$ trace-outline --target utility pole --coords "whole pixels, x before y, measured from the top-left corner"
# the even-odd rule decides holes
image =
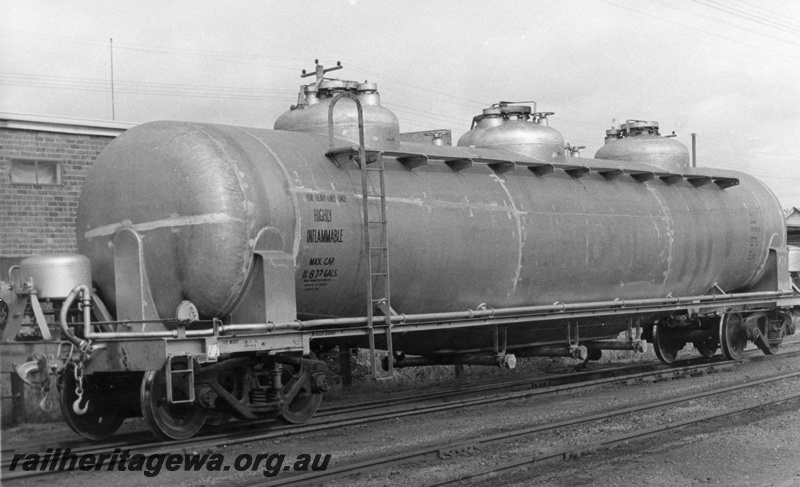
[[[692,145],[692,167],[697,167],[696,162],[696,133],[691,133]]]
[[[116,120],[115,119],[115,105],[114,82],[113,58],[113,38],[110,38],[110,54],[111,86],[112,110],[112,121]]]

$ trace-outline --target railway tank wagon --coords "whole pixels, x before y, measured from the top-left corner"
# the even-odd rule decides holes
[[[484,164],[453,171],[447,164],[408,169],[399,162],[386,161],[385,178],[392,263],[392,305],[397,312],[432,313],[476,308],[481,303],[497,308],[582,301],[633,300],[665,295],[688,296],[704,294],[715,286],[736,292],[754,286],[764,273],[770,248],[783,247],[783,223],[778,202],[760,182],[739,174],[739,188],[700,187],[656,181],[643,184],[634,179],[610,181],[601,175],[588,174],[578,179],[562,170],[541,177],[532,171],[501,174]],[[120,228],[132,228],[142,235],[146,269],[157,315],[168,318],[184,299],[195,304],[202,318],[222,316],[241,322],[253,322],[247,302],[240,301],[253,271],[256,239],[269,238],[273,251],[292,256],[298,317],[305,320],[363,315],[367,267],[363,260],[359,167],[338,167],[325,157],[328,141],[325,136],[175,122],[156,122],[131,129],[99,159],[86,186],[78,220],[80,252],[93,259],[95,280],[114,313],[116,298],[112,240]],[[416,355],[454,348],[478,348],[492,342],[476,330],[458,335],[450,332],[395,337],[398,350]],[[518,345],[560,339],[562,334],[540,326],[519,328],[511,336]],[[613,336],[620,332],[618,323],[587,324],[583,336]],[[445,148],[465,159],[486,156],[486,151],[468,148]],[[573,159],[594,167],[611,162]]]
[[[79,252],[91,261],[91,287],[84,276],[56,305],[64,346],[46,349],[54,360],[28,362],[19,372],[30,377],[60,370],[62,412],[75,431],[93,440],[107,437],[128,416],[143,414],[152,430],[164,439],[192,437],[204,423],[276,415],[285,422],[304,422],[314,414],[327,387],[324,364],[313,353],[336,347],[370,347],[376,369],[375,349],[387,350],[386,368],[431,364],[483,364],[513,367],[516,356],[569,356],[591,360],[607,349],[644,350],[649,340],[663,361],[671,362],[687,342],[709,357],[720,347],[728,358],[739,358],[748,339],[770,354],[794,328],[790,313],[798,298],[789,281],[783,213],[776,198],[759,180],[738,172],[687,168],[680,164],[632,160],[616,148],[610,159],[565,158],[563,137],[545,124],[549,115],[519,103],[501,102],[481,112],[456,147],[403,142],[396,117],[382,106],[376,84],[324,79],[324,68],[317,66],[317,81],[302,88],[298,104],[278,119],[274,130],[183,122],[152,122],[128,130],[105,149],[92,168],[82,192],[76,225]],[[17,295],[33,301],[42,278],[16,277]],[[20,318],[7,326],[3,342],[12,342],[23,325]],[[17,305],[17,316],[25,315],[26,304]],[[627,340],[613,340],[627,330]]]

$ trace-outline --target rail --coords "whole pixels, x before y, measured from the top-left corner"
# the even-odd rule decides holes
[[[705,307],[717,305],[736,305],[757,304],[773,300],[791,298],[800,299],[800,294],[793,290],[779,291],[717,294],[682,297],[672,297],[578,303],[555,303],[551,305],[526,306],[522,307],[469,309],[465,311],[436,313],[402,314],[392,315],[389,319],[397,332],[405,328],[415,328],[425,324],[461,321],[460,326],[474,326],[485,324],[485,319],[495,320],[505,318],[519,321],[527,319],[549,319],[554,316],[563,317],[577,313],[590,315],[602,312],[634,312],[661,311],[678,307]],[[144,332],[95,332],[90,321],[84,322],[84,336],[91,340],[142,338],[188,338],[216,336],[220,333],[314,331],[368,325],[369,317],[354,317],[311,320],[285,323],[264,323],[223,325],[216,319],[212,328],[196,330],[175,330]],[[800,304],[793,302],[787,305]]]
[[[168,442],[149,442],[151,436],[137,437],[131,442],[130,437],[111,443],[94,444],[68,443],[16,446],[3,451],[2,474],[4,479],[8,477],[9,456],[19,452],[39,452],[52,447],[70,448],[73,454],[100,454],[117,448],[136,448],[137,452],[155,454],[182,449],[188,451],[204,451],[232,445],[317,433],[352,426],[369,424],[446,411],[454,411],[476,406],[495,404],[527,398],[552,396],[609,384],[621,384],[653,378],[685,378],[707,373],[726,371],[738,362],[718,361],[667,368],[660,364],[638,364],[615,368],[543,377],[532,377],[505,382],[480,385],[403,397],[382,397],[376,400],[342,405],[336,408],[321,409],[315,420],[308,424],[276,427],[271,420],[251,422],[242,428],[233,423],[226,424],[221,431],[206,436]],[[59,473],[53,470],[39,471],[15,473],[12,478],[26,478],[47,476]],[[785,358],[797,356],[797,352],[787,352],[777,357]],[[455,399],[458,395],[468,397]]]

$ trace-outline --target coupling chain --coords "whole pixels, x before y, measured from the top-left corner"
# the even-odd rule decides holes
[[[79,362],[73,369],[74,373],[74,378],[76,382],[76,395],[82,398],[83,392],[83,385],[82,387],[84,373],[83,362]]]
[[[84,359],[85,355],[81,353],[81,360],[75,362],[74,360],[73,373],[76,386],[75,387],[76,400],[72,403],[72,408],[75,413],[80,416],[84,415],[88,411],[89,401],[87,400],[85,405],[81,408],[80,404],[83,399],[84,390],[83,386],[84,374]]]

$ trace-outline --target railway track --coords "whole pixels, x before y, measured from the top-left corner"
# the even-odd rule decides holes
[[[625,434],[617,435],[590,444],[572,445],[543,454],[515,461],[507,462],[439,482],[430,483],[428,487],[461,484],[459,483],[478,480],[516,471],[532,465],[548,461],[576,458],[584,454],[610,448],[625,443],[644,439],[699,423],[782,403],[800,400],[800,393],[792,393],[768,399],[755,400],[741,405],[728,408],[721,411],[691,417],[684,420],[662,424]],[[648,409],[659,408],[705,397],[738,391],[747,388],[756,387],[778,381],[791,379],[800,377],[800,373],[796,372],[739,386],[729,387],[717,390],[653,404]],[[640,408],[632,408],[607,415],[599,415],[594,418],[587,418],[585,422],[592,421],[596,422],[608,417],[637,412]],[[497,441],[504,441],[499,437]]]
[[[695,400],[728,394],[787,380],[800,380],[800,372],[793,372],[737,385],[730,386],[631,407],[523,428],[515,429],[494,435],[477,437],[427,447],[389,457],[351,463],[324,471],[281,478],[265,484],[259,481],[258,485],[283,486],[323,484],[336,478],[346,482],[345,477],[388,469],[406,463],[430,461],[443,461],[463,455],[473,455],[488,447],[500,445],[538,434],[579,426],[599,423],[609,419],[678,405]],[[800,393],[793,393],[754,401],[710,413],[693,416],[679,421],[667,422],[621,434],[611,435],[596,442],[570,445],[533,456],[525,456],[517,460],[501,463],[427,484],[431,486],[454,485],[489,478],[497,480],[497,476],[546,461],[576,458],[586,453],[608,448],[624,443],[643,439],[702,422],[789,401],[800,400]]]
[[[541,377],[520,379],[495,383],[443,389],[432,392],[426,392],[358,402],[337,404],[320,408],[310,424],[317,424],[321,419],[343,414],[349,414],[378,409],[383,411],[389,407],[426,401],[447,400],[460,396],[520,389],[538,389],[638,373],[661,370],[679,372],[683,366],[698,364],[707,366],[728,364],[718,355],[710,363],[707,359],[697,358],[685,360],[670,366],[657,362],[644,363],[573,372]],[[284,426],[272,420],[245,422],[234,422],[210,428],[213,432],[189,440],[153,443],[153,436],[148,432],[135,432],[118,435],[112,440],[108,440],[98,443],[90,442],[80,439],[53,444],[31,443],[2,449],[1,456],[0,469],[5,469],[9,464],[8,458],[19,452],[33,452],[44,451],[48,448],[70,448],[73,452],[89,453],[103,449],[149,445],[175,445],[190,444],[200,439],[220,439],[244,429],[252,431],[254,428],[271,427],[272,431],[286,432],[298,427],[294,426]]]
[[[95,444],[85,444],[76,447],[64,446],[76,454],[95,454],[106,453],[117,448],[135,449],[137,453],[147,454],[168,453],[186,453],[214,450],[222,447],[312,433],[387,420],[488,404],[529,397],[558,394],[610,384],[691,376],[731,369],[737,362],[718,360],[700,362],[692,358],[687,365],[676,367],[667,367],[656,364],[644,364],[555,376],[545,379],[540,378],[511,381],[501,384],[483,385],[432,393],[418,394],[400,399],[391,397],[392,407],[387,407],[386,401],[374,401],[329,408],[316,418],[313,423],[299,426],[280,426],[253,435],[252,430],[262,423],[237,424],[239,430],[227,429],[223,432],[183,441],[164,442],[158,441],[132,442],[130,437],[118,442]],[[45,471],[27,472],[8,472],[8,466],[14,451],[29,453],[45,450],[45,445],[27,445],[4,451],[2,470],[4,481],[51,475],[56,472]],[[452,397],[486,392],[495,394],[456,400]],[[776,359],[800,355],[800,350],[783,351]],[[496,393],[505,389],[518,389],[511,392]],[[58,448],[50,443],[46,448]],[[762,356],[754,355],[755,360],[760,360]]]

